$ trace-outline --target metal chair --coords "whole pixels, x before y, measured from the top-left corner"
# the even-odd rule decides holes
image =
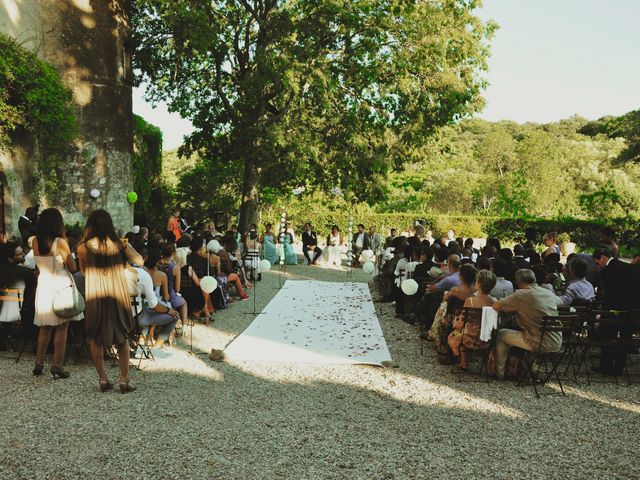
[[[562,395],[565,396],[564,389],[558,371],[558,367],[564,358],[567,352],[566,345],[555,352],[542,352],[542,343],[546,335],[554,332],[561,333],[563,336],[572,334],[576,327],[577,315],[568,315],[564,316],[546,316],[542,317],[541,333],[539,346],[537,350],[531,351],[525,351],[525,372],[517,384],[521,386],[528,377],[534,389],[537,399],[541,396],[537,386],[544,386],[553,375],[559,386]],[[533,366],[537,362],[538,366],[535,372]],[[526,360],[527,356],[530,360]]]

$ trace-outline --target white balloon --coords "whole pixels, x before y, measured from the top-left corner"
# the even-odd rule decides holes
[[[268,271],[271,269],[271,265],[272,266],[270,261],[266,259],[264,259],[260,261],[259,267],[259,271],[262,272]]]
[[[207,251],[210,253],[217,254],[222,248],[221,244],[217,240],[213,239],[207,245]]]
[[[361,253],[361,261],[366,262],[371,262],[375,259],[375,255],[373,251],[374,250],[369,249],[367,250],[363,250]]]
[[[90,196],[94,199],[96,199],[100,197],[100,191],[96,189],[92,189],[90,192]]]
[[[203,291],[207,293],[212,293],[218,287],[218,283],[217,281],[214,277],[210,276],[204,276],[200,281],[200,286]]]
[[[375,266],[374,266],[373,262],[369,261],[363,264],[363,271],[368,274],[372,274],[375,270]]]
[[[410,296],[415,294],[418,290],[418,284],[415,280],[411,279],[409,279],[402,282],[401,288],[404,294]]]

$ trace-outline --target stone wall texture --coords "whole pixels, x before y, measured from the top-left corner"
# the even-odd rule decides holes
[[[57,172],[59,190],[45,199],[39,186],[44,172],[38,172],[35,160],[38,148],[27,139],[17,139],[11,151],[0,153],[0,181],[4,183],[5,222],[8,233],[17,233],[17,220],[27,206],[39,202],[43,208],[53,206],[62,210],[66,224],[83,223],[92,209],[103,208],[111,213],[117,228],[130,229],[133,222],[133,206],[127,203],[126,195],[133,187],[131,163],[133,140],[131,51],[128,0],[3,0],[0,4],[0,31],[17,39],[19,43],[35,52],[43,59],[58,68],[65,83],[72,91],[79,128],[79,136],[75,145],[75,152]],[[92,199],[88,193],[95,188],[101,193],[98,199]]]

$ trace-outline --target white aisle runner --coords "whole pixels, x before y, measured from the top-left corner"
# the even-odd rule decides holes
[[[340,283],[313,281],[293,281],[289,280],[246,330],[230,343],[225,351],[225,356],[230,359],[300,363],[345,364],[366,364],[379,365],[391,359],[375,310],[367,283]]]

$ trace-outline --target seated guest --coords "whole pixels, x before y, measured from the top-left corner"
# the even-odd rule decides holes
[[[341,262],[342,246],[343,245],[342,236],[340,230],[337,225],[333,225],[331,229],[331,233],[327,236],[326,245],[326,253],[325,253],[327,257],[326,261],[327,265],[332,266],[341,266],[342,260]]]
[[[365,226],[362,224],[358,224],[356,233],[353,235],[352,244],[352,251],[353,257],[352,266],[357,268],[360,264],[360,256],[363,250],[370,250],[370,241],[368,233],[365,230]]]
[[[477,259],[480,255],[480,251],[476,248],[474,246],[474,242],[473,238],[467,238],[464,242],[464,247],[467,248],[471,249],[472,253],[472,257],[471,257],[474,263],[478,260]]]
[[[18,223],[18,227],[21,237],[23,246],[27,246],[27,242],[29,238],[36,235],[36,226],[38,218],[38,207],[36,206],[34,207],[28,207],[24,215],[20,217]]]
[[[542,265],[533,265],[530,269],[533,271],[536,278],[536,281],[539,286],[550,291],[555,294],[555,290],[553,285],[548,282],[549,277],[547,272]]]
[[[263,257],[271,263],[271,265],[275,265],[279,264],[280,259],[277,246],[278,240],[276,236],[272,231],[272,224],[268,223],[264,232],[261,238],[262,249],[262,253]]]
[[[181,323],[179,328],[183,328],[186,324],[188,313],[188,308],[185,299],[176,292],[180,292],[181,270],[173,258],[176,252],[175,244],[171,243],[167,243],[162,246],[161,251],[162,258],[157,267],[167,276],[167,285],[169,297],[169,301],[172,307],[180,313]]]
[[[473,253],[471,249],[466,247],[462,250],[461,255],[461,263],[462,265],[466,264],[470,264],[473,265],[474,263],[472,257]]]
[[[481,258],[486,258],[492,261],[496,258],[498,250],[492,245],[486,245],[483,250],[483,252]]]
[[[448,274],[436,283],[429,286],[424,296],[416,306],[416,316],[427,330],[431,328],[437,309],[443,298],[444,292],[461,285],[460,274],[460,259],[458,255],[451,255],[448,259]]]
[[[403,236],[395,238],[389,250],[393,257],[383,262],[381,269],[380,274],[376,276],[374,280],[378,283],[379,290],[382,301],[392,301],[392,293],[395,277],[395,271],[399,261],[404,258],[404,250],[408,245],[406,237]]]
[[[450,241],[449,241],[447,245],[447,249],[450,255],[451,254],[460,255],[461,251],[461,246],[454,240]]]
[[[247,300],[249,297],[244,290],[239,276],[236,272],[236,269],[232,260],[229,254],[218,241],[212,240],[208,246],[211,252],[219,257],[220,265],[220,275],[218,278],[222,279],[224,284],[234,284],[237,293],[242,300]]]
[[[456,310],[461,309],[467,299],[475,294],[476,289],[475,284],[476,276],[477,272],[476,268],[471,265],[461,265],[459,271],[460,285],[455,286],[445,293],[443,297],[443,300],[448,302],[450,306],[454,306]],[[448,308],[447,312],[454,311],[449,309]]]
[[[427,245],[427,247],[421,246],[420,249],[420,253],[419,264],[415,267],[413,277],[418,282],[422,281],[426,281],[429,277],[429,271],[432,267],[436,265],[433,260],[434,254],[433,249]]]
[[[514,254],[513,259],[513,264],[516,271],[523,268],[530,268],[529,262],[525,258],[525,248],[520,244],[516,244],[513,250]]]
[[[22,246],[16,242],[9,242],[5,244],[0,244],[0,288],[23,288],[21,308],[19,312],[21,321],[24,329],[35,335],[35,330],[33,324],[35,312],[35,301],[36,279],[34,270],[24,267],[25,255]],[[0,350],[2,350],[5,338],[7,338],[9,328],[0,329]],[[16,308],[15,312],[18,313],[18,303],[16,303]],[[0,309],[4,306],[0,302]]]
[[[173,309],[168,302],[161,302],[158,293],[165,286],[161,277],[165,274],[157,271],[156,266],[159,262],[161,257],[160,252],[156,250],[151,253],[151,258],[148,254],[146,248],[141,251],[144,261],[144,267],[133,267],[138,276],[138,286],[140,290],[140,295],[136,298],[136,302],[142,309],[141,311],[132,306],[132,312],[135,319],[137,315],[137,324],[143,328],[156,327],[155,332],[157,335],[156,346],[161,346],[165,343],[169,344],[172,342],[175,328],[180,316],[179,312]],[[160,283],[157,288],[154,284],[152,274],[161,274],[156,276]],[[142,246],[136,245],[139,249]]]
[[[181,249],[175,255],[177,267],[180,268],[180,280],[178,294],[184,298],[188,309],[188,313],[197,318],[203,317],[207,320],[211,319],[210,313],[207,311],[206,304],[200,285],[200,279],[191,266],[187,264],[187,253]]]
[[[307,261],[308,265],[317,265],[317,259],[322,255],[322,250],[318,246],[317,234],[312,228],[311,223],[307,222],[305,225],[305,230],[302,235],[303,250],[303,254]]]
[[[579,259],[586,263],[587,267],[585,279],[592,284],[594,288],[598,287],[600,283],[600,273],[594,261],[592,254],[582,253],[571,253],[567,258],[567,265],[573,261]]]
[[[586,280],[587,264],[583,259],[578,258],[567,264],[566,270],[568,279],[570,282],[565,291],[561,296],[557,297],[557,302],[558,306],[569,306],[576,302],[592,302],[595,298],[595,293],[593,285]]]
[[[479,270],[486,270],[491,271],[492,269],[492,261],[486,257],[484,256],[480,256],[482,257],[479,257],[477,262],[476,267]]]
[[[456,356],[460,355],[460,367],[466,370],[468,362],[467,351],[486,348],[488,344],[480,339],[480,332],[481,324],[473,323],[468,323],[463,327],[459,323],[449,337],[449,345]],[[487,306],[492,306],[497,300],[488,293],[495,287],[496,282],[496,278],[494,274],[487,270],[480,270],[476,276],[476,294],[467,298],[464,303],[463,308],[481,308]],[[462,273],[463,265],[461,268],[461,277]]]
[[[541,255],[543,259],[547,256],[555,253],[556,254],[560,255],[560,249],[557,243],[557,236],[556,232],[549,232],[543,236],[543,242],[546,248],[546,249]]]
[[[506,279],[507,273],[509,272],[509,268],[507,264],[503,259],[497,258],[492,262],[492,270],[496,277],[496,284],[492,291],[490,292],[492,296],[498,299],[504,298],[512,294],[514,290],[512,282]]]
[[[385,249],[391,247],[392,243],[395,239],[397,236],[397,229],[393,228],[390,230],[390,234],[385,240],[384,247]]]
[[[498,379],[503,380],[508,352],[511,347],[518,347],[528,351],[545,352],[553,352],[561,350],[562,336],[560,332],[547,332],[541,342],[542,317],[558,315],[555,294],[537,285],[535,275],[532,270],[522,269],[516,272],[516,282],[518,289],[511,295],[493,304],[493,308],[499,312],[516,313],[517,323],[522,330],[515,330],[503,328],[498,330],[496,340],[495,374]]]
[[[615,231],[609,227],[605,227],[600,231],[599,240],[600,245],[605,245],[610,248],[614,258],[620,258],[619,250],[619,246],[617,245]]]
[[[593,258],[601,273],[601,287],[603,291],[603,309],[608,310],[630,311],[640,307],[640,285],[635,276],[634,266],[615,258],[615,254],[607,244],[597,248],[593,254]],[[601,364],[598,370],[602,373],[613,374],[617,375],[623,372],[626,362],[628,352],[622,349],[617,349],[604,346],[601,350]],[[600,332],[604,335],[617,335],[619,328],[615,325],[607,325],[604,321],[600,326]]]

